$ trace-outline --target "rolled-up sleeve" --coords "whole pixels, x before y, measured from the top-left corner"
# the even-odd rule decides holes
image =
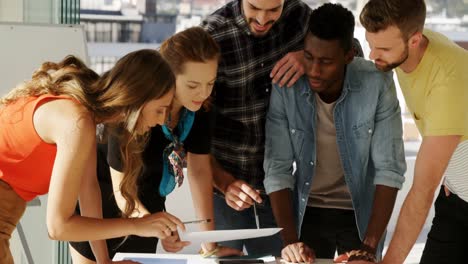
[[[270,101],[269,112],[268,110],[266,121],[266,127],[265,156],[264,163],[265,177],[264,184],[267,194],[287,188],[294,190],[295,179],[292,174],[293,170],[293,162],[294,156],[288,128],[288,121],[285,109],[284,92],[282,89],[294,89],[292,88],[281,88],[276,85],[273,85]]]
[[[374,180],[374,185],[381,185],[401,189],[405,180],[404,175],[406,169],[406,165],[403,138],[401,113],[396,93],[395,85],[391,75],[387,75],[387,82],[379,98],[375,120],[374,133],[371,144],[371,154],[376,173]]]

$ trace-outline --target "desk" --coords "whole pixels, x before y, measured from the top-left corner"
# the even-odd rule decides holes
[[[217,263],[216,259],[210,258],[203,258],[199,255],[183,254],[154,254],[132,253],[117,253],[112,260],[117,261],[123,260],[126,258],[147,258],[152,259],[150,258],[159,259],[168,259],[176,260],[178,259],[187,260],[186,264],[215,264]],[[317,259],[313,264],[333,264],[332,260],[321,259]],[[279,260],[275,260],[268,262],[264,263],[273,264],[286,263]],[[154,262],[150,264],[163,264],[163,262]],[[173,264],[178,264],[177,262]]]

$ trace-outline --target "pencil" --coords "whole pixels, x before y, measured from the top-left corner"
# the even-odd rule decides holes
[[[194,224],[205,223],[209,223],[213,220],[209,219],[202,219],[200,220],[195,220],[183,222],[183,224]]]

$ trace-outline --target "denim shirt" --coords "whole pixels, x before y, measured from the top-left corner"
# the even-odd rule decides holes
[[[402,136],[402,123],[399,104],[391,72],[383,73],[377,70],[373,63],[360,58],[355,58],[347,67],[343,89],[334,109],[334,119],[337,144],[346,183],[350,192],[360,238],[364,239],[372,210],[375,185],[382,185],[401,189],[406,169],[405,157]],[[292,88],[273,86],[266,124],[266,138],[264,168],[266,173],[264,183],[267,194],[287,188],[293,192],[293,208],[296,221],[298,234],[300,234],[303,218],[307,205],[311,184],[313,180],[316,162],[316,109],[315,94],[310,88],[307,77],[303,76]],[[380,251],[383,245],[383,238],[379,246]]]

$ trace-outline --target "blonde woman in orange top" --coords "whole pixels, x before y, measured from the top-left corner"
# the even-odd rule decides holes
[[[102,219],[101,196],[96,174],[96,124],[104,124],[108,133],[118,130],[119,136],[124,144],[123,150],[124,176],[129,179],[137,177],[141,169],[141,156],[133,154],[140,152],[144,145],[147,132],[151,127],[164,124],[174,93],[175,79],[170,67],[156,50],[140,50],[126,55],[116,63],[114,68],[100,77],[75,57],[69,56],[59,63],[45,63],[33,75],[31,80],[15,88],[0,100],[0,264],[12,264],[13,260],[9,248],[10,236],[24,212],[26,203],[39,195],[48,193],[47,212],[47,226],[50,239],[71,241],[90,241],[98,263],[111,263],[104,239],[134,234],[139,236],[165,238],[178,228],[185,230],[183,223],[177,218],[165,212],[151,214],[142,218]],[[122,187],[130,198],[136,199],[132,186],[127,186],[123,181]],[[73,214],[79,197],[82,216]]]

